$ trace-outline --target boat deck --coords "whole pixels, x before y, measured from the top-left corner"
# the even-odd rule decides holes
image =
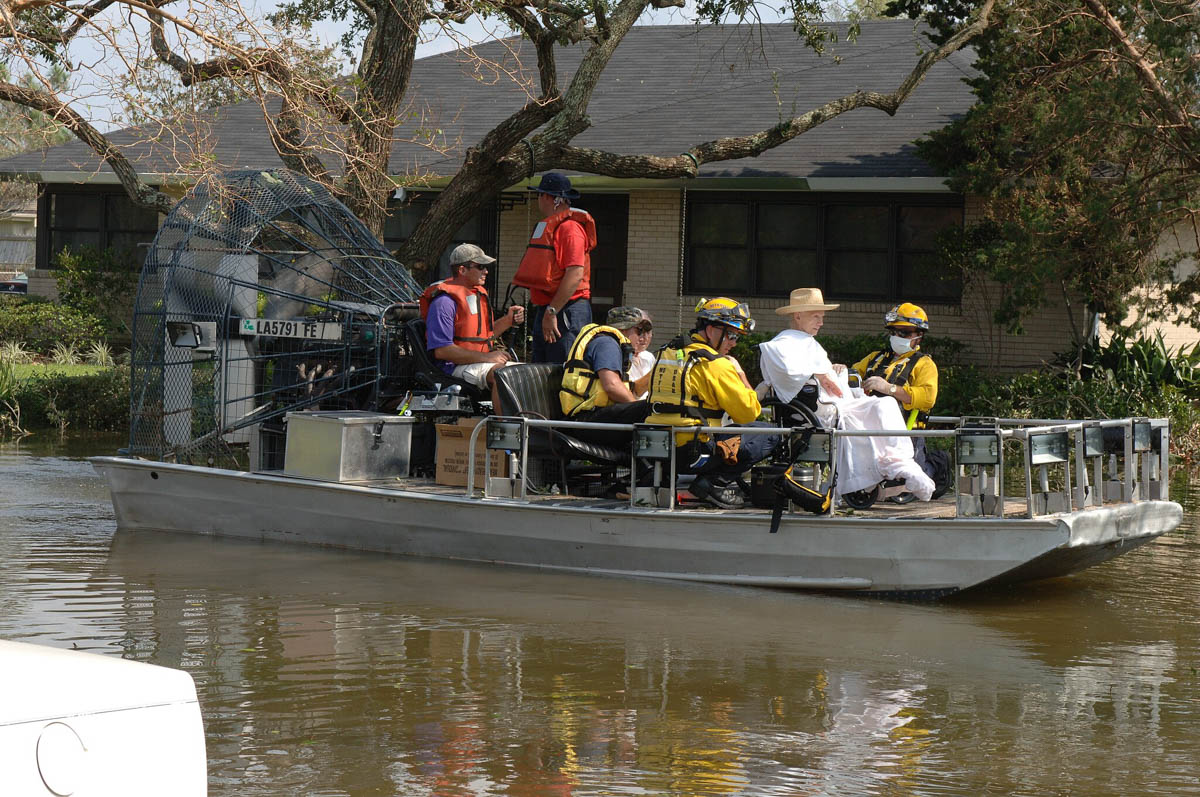
[[[897,504],[890,501],[878,502],[866,510],[836,509],[834,516],[909,519],[952,519],[956,517],[955,502],[953,496],[944,496],[940,499],[927,502],[914,501],[906,504]],[[540,494],[530,491],[527,498],[529,503],[546,506],[564,506],[621,511],[631,509],[627,492],[620,492],[616,498],[597,496],[565,496],[557,494]],[[464,494],[464,487],[438,484],[428,478],[405,478],[340,482],[344,484],[377,489],[397,490],[458,497]],[[682,488],[679,493],[680,499],[675,511],[727,515],[767,515],[769,510],[756,507],[734,510],[719,509],[694,499]],[[1025,517],[1025,498],[1010,498],[1006,500],[1005,515],[1009,517]],[[264,475],[285,475],[278,471],[259,471]]]

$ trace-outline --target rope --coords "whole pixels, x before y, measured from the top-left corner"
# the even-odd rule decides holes
[[[536,171],[536,161],[534,147],[529,139],[523,139],[523,141],[527,147],[530,159],[530,177],[532,177]]]
[[[684,283],[684,258],[686,234],[687,210],[687,187],[686,182],[682,188],[681,197],[680,221],[679,263],[678,274],[677,313],[676,329],[682,332],[683,328],[682,318]]]
[[[531,294],[527,289],[524,304],[526,312],[526,319],[522,327],[520,354],[522,362],[530,362],[531,342],[531,336],[535,333],[532,322],[532,313]],[[528,241],[532,228],[530,215],[532,203],[527,190],[525,203],[526,213],[526,222],[525,229],[526,241]],[[525,143],[529,146],[532,166],[533,150],[529,140],[525,138]],[[521,251],[522,259],[525,251]]]

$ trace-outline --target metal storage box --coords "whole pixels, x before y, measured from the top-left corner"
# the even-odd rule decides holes
[[[340,482],[348,482],[409,476],[413,418],[361,411],[288,412],[284,472],[289,475]]]

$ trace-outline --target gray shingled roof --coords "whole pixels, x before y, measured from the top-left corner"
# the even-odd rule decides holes
[[[928,45],[910,21],[866,21],[856,42],[840,42],[820,57],[799,43],[789,25],[741,26],[638,26],[626,36],[595,91],[589,112],[593,126],[575,139],[575,144],[624,153],[675,154],[700,141],[726,135],[750,133],[857,89],[892,91]],[[937,65],[894,118],[871,108],[850,112],[760,157],[705,165],[702,177],[922,177],[937,176],[916,154],[911,142],[963,113],[974,99],[962,79],[971,75],[972,52],[964,51]],[[398,139],[411,138],[417,129],[442,131],[437,139],[449,153],[401,140],[393,147],[392,172],[416,170],[447,176],[457,169],[463,150],[526,101],[526,94],[506,77],[472,58],[518,71],[523,57],[531,82],[536,80],[530,44],[514,38],[419,59],[414,66],[410,96],[418,116],[397,129]],[[219,109],[205,135],[176,132],[177,143],[203,140],[182,150],[200,149],[228,168],[276,168],[281,165],[271,146],[258,104],[248,102]],[[0,173],[80,171],[89,176],[96,168],[96,159],[81,143],[73,143],[0,161]],[[134,129],[111,134],[146,174],[178,171],[162,138],[147,143]],[[577,66],[583,48],[567,46],[558,52],[559,75],[564,84]]]

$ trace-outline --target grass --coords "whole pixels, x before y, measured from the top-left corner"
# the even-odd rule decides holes
[[[12,364],[13,376],[20,382],[41,375],[55,374],[69,376],[82,376],[98,374],[106,370],[103,366],[81,364],[71,365],[64,365],[49,363],[37,363],[33,364]]]

